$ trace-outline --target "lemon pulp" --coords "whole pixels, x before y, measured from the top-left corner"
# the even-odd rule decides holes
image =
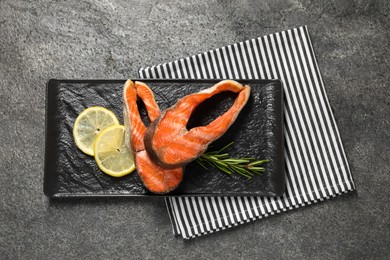
[[[94,144],[94,154],[95,160],[98,166],[102,171],[111,176],[116,177],[121,177],[132,172],[135,168],[134,158],[132,153],[127,147],[125,143],[125,127],[121,125],[115,125],[105,129],[98,135]]]
[[[108,127],[115,125],[119,125],[119,121],[113,112],[103,107],[94,106],[96,107],[90,107],[84,110],[76,119],[73,129],[73,136],[77,147],[85,153],[92,156],[94,155],[94,143],[96,138],[102,131]]]

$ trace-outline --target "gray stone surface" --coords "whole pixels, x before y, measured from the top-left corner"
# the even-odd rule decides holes
[[[390,12],[389,1],[308,1],[304,0],[274,1],[130,1],[120,0],[42,1],[0,0],[0,235],[0,259],[155,259],[161,258],[208,259],[212,258],[231,259],[371,259],[390,259],[390,227],[389,214],[390,180],[390,125],[389,50]],[[81,199],[49,201],[42,192],[43,175],[45,96],[45,83],[50,78],[121,78],[136,77],[138,68],[171,60],[251,38],[305,24],[308,25],[325,84],[355,180],[358,191],[321,203],[185,242],[172,235],[163,199]]]

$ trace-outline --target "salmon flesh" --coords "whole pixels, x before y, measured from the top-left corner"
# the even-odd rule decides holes
[[[137,99],[140,98],[144,104],[150,121],[152,122],[160,116],[160,110],[155,100],[154,95],[150,88],[145,84],[138,81],[134,82],[130,80],[127,80],[124,87],[123,97],[124,101],[124,110],[125,138],[126,144],[129,144],[129,149],[133,150],[137,172],[146,188],[153,193],[164,194],[173,190],[179,185],[182,180],[184,171],[182,167],[171,168],[167,169],[152,161],[145,149],[144,141],[144,137],[147,129],[141,118],[137,104]]]
[[[158,163],[164,167],[169,167],[173,168],[183,166],[194,160],[207,150],[208,145],[223,135],[235,121],[240,112],[247,102],[250,95],[250,87],[231,80],[224,80],[211,87],[196,93],[188,95],[180,99],[176,104],[169,108],[160,116],[155,120],[151,124],[147,129],[144,141],[146,150],[153,161]],[[238,94],[232,106],[223,114],[207,125],[197,127],[187,130],[186,126],[192,113],[198,105],[207,99],[215,95],[225,91],[230,91]]]

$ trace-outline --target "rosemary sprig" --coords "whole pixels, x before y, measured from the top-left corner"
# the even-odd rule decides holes
[[[253,177],[255,174],[260,175],[265,171],[265,168],[260,166],[263,164],[270,161],[268,160],[258,160],[254,158],[241,158],[229,157],[229,154],[225,152],[226,149],[233,145],[233,142],[229,143],[229,144],[217,151],[213,151],[207,152],[201,155],[196,161],[199,165],[208,170],[207,165],[218,169],[230,175],[231,174],[236,173],[241,175],[249,179]]]

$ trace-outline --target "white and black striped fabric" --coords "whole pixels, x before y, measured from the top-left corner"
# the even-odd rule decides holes
[[[180,234],[184,238],[190,238],[213,232],[291,209],[320,201],[353,190],[355,187],[334,118],[326,95],[321,76],[315,57],[307,28],[304,26],[231,45],[175,61],[139,70],[140,78],[234,79],[280,79],[284,82],[285,105],[284,118],[285,142],[285,156],[287,183],[287,192],[282,196],[277,198],[267,197],[179,197],[167,198],[166,203],[173,226],[174,234]]]

